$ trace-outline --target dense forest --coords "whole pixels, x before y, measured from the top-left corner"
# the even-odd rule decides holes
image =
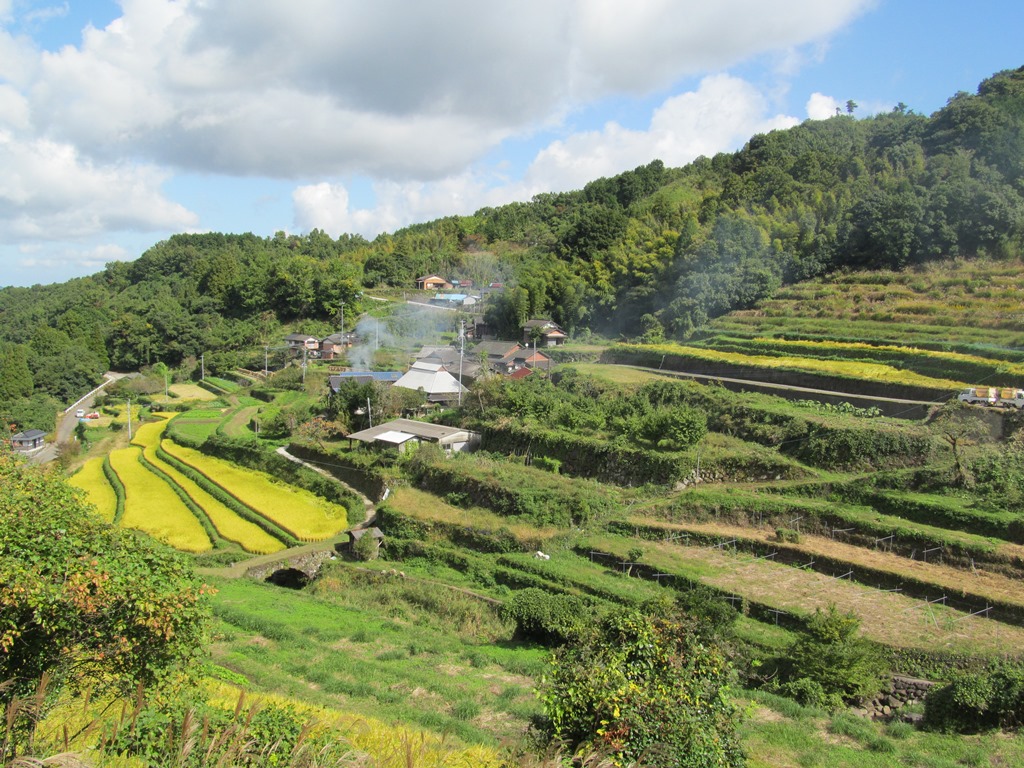
[[[492,324],[509,334],[530,316],[549,316],[573,334],[591,332],[643,341],[690,338],[712,318],[770,297],[785,284],[847,268],[900,268],[951,256],[1017,257],[1024,251],[1024,70],[1004,71],[981,83],[976,94],[957,93],[934,116],[919,115],[900,103],[887,113],[861,119],[845,114],[754,137],[738,152],[699,158],[683,168],[667,168],[658,160],[614,177],[595,180],[578,191],[537,195],[534,199],[413,226],[369,240],[348,234],[335,239],[317,229],[304,236],[233,234],[177,235],[152,247],[134,262],[113,262],[98,274],[56,285],[0,289],[0,412],[20,426],[51,426],[56,404],[86,390],[104,369],[130,370],[156,362],[186,368],[202,354],[208,370],[230,369],[279,341],[284,326],[325,334],[336,328],[342,303],[350,325],[362,309],[362,291],[373,288],[413,288],[418,275],[435,272],[480,283],[503,282],[507,290],[494,296],[487,310]]]

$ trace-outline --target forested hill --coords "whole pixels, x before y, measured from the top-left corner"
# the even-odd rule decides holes
[[[529,316],[551,316],[568,329],[650,338],[684,337],[711,318],[769,297],[783,284],[847,267],[899,268],[946,256],[1019,256],[1024,235],[1024,69],[1000,72],[980,85],[976,94],[958,93],[930,118],[898,105],[891,112],[861,119],[845,114],[752,138],[741,151],[700,158],[683,168],[666,168],[659,160],[612,178],[599,179],[574,192],[538,195],[532,200],[408,227],[370,242],[356,235],[334,239],[317,230],[305,236],[179,235],[154,246],[133,263],[112,263],[101,273],[62,284],[0,290],[0,403],[44,393],[64,397],[104,368],[127,369],[161,360],[172,365],[205,351],[213,366],[234,364],[227,351],[277,341],[283,324],[299,321],[312,334],[334,328],[342,301],[353,318],[366,287],[413,287],[416,276],[433,272],[487,283],[500,280],[508,287],[491,309],[493,321],[510,330]]]

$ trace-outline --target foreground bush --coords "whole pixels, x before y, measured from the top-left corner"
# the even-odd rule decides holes
[[[556,654],[542,691],[549,736],[568,743],[574,750],[612,752],[618,764],[631,761],[644,765],[689,768],[729,768],[745,765],[736,735],[736,709],[727,697],[729,664],[717,648],[703,644],[676,622],[651,618],[635,610],[622,610],[608,616],[596,630]]]
[[[171,671],[192,661],[201,649],[207,615],[205,588],[194,580],[188,562],[168,548],[104,522],[82,501],[82,495],[58,476],[24,464],[0,452],[0,603],[0,682],[0,706],[39,690],[45,677],[54,691],[64,682],[132,690],[136,684],[156,685]],[[20,727],[26,740],[37,712],[22,710],[28,717]],[[12,757],[22,739],[8,741],[7,757]]]
[[[1002,728],[1019,728],[1024,721],[1024,668],[1019,663],[993,662],[985,671],[959,674],[947,685],[930,693],[926,701],[925,723],[930,729],[947,732],[973,733]]]

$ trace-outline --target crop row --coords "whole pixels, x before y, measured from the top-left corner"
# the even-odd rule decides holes
[[[173,491],[168,483],[142,465],[141,449],[134,446],[110,452],[110,465],[125,487],[125,501],[124,514],[120,522],[122,526],[143,531],[179,550],[197,553],[212,549],[211,539],[194,514]]]
[[[169,422],[161,421],[143,425],[137,430],[131,447],[114,451],[105,458],[90,460],[72,479],[72,484],[83,490],[100,515],[113,523],[142,531],[180,550],[198,553],[233,542],[248,552],[259,554],[275,552],[296,543],[298,537],[239,500],[231,481],[244,474],[225,472],[223,466],[206,467],[225,484],[216,484],[198,469],[186,465],[161,450],[162,436]],[[344,511],[339,518],[336,509],[326,509],[320,515],[333,519],[332,534],[345,525]],[[264,492],[272,485],[275,499],[280,496],[280,487],[265,478],[257,478],[252,482]],[[320,508],[328,504],[310,503],[307,492],[301,491],[294,495],[302,501],[295,506]]]
[[[777,338],[740,338],[716,337],[701,344],[718,352],[771,357],[791,357],[798,356],[823,360],[854,361],[881,363],[928,377],[948,380],[951,375],[966,381],[984,381],[996,386],[1011,386],[1024,380],[1024,365],[955,352],[942,352],[903,346],[818,340],[796,340]]]
[[[335,535],[347,527],[347,511],[345,507],[330,502],[304,490],[278,483],[269,475],[249,469],[242,469],[231,463],[165,440],[161,448],[170,456],[203,475],[211,482],[296,539],[304,541],[319,541]]]
[[[783,357],[741,354],[673,344],[651,345],[617,344],[604,357],[612,361],[626,360],[671,370],[695,365],[716,366],[717,375],[737,375],[743,372],[758,369],[766,371],[786,371],[827,377],[845,381],[876,382],[892,387],[896,386],[925,392],[946,393],[962,388],[966,382],[925,376],[880,363],[858,361],[821,359],[793,355]]]
[[[202,488],[198,483],[158,456],[161,438],[168,422],[161,422],[146,425],[139,430],[137,441],[144,445],[143,456],[150,467],[162,475],[180,495],[184,503],[191,508],[214,540],[220,538],[237,544],[247,551],[258,554],[266,554],[278,551],[284,548],[282,541],[240,515]]]

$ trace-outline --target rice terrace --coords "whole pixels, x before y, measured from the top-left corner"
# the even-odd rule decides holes
[[[55,763],[65,755],[94,766],[206,765],[734,768],[1024,766],[1024,193],[1024,70],[1005,70],[929,117],[901,107],[861,119],[850,112],[753,137],[742,149],[669,169],[659,160],[569,191],[408,227],[372,241],[356,236],[179,234],[76,284],[0,290],[0,412],[19,429],[0,456],[0,581],[0,701],[7,710],[0,766]]]

